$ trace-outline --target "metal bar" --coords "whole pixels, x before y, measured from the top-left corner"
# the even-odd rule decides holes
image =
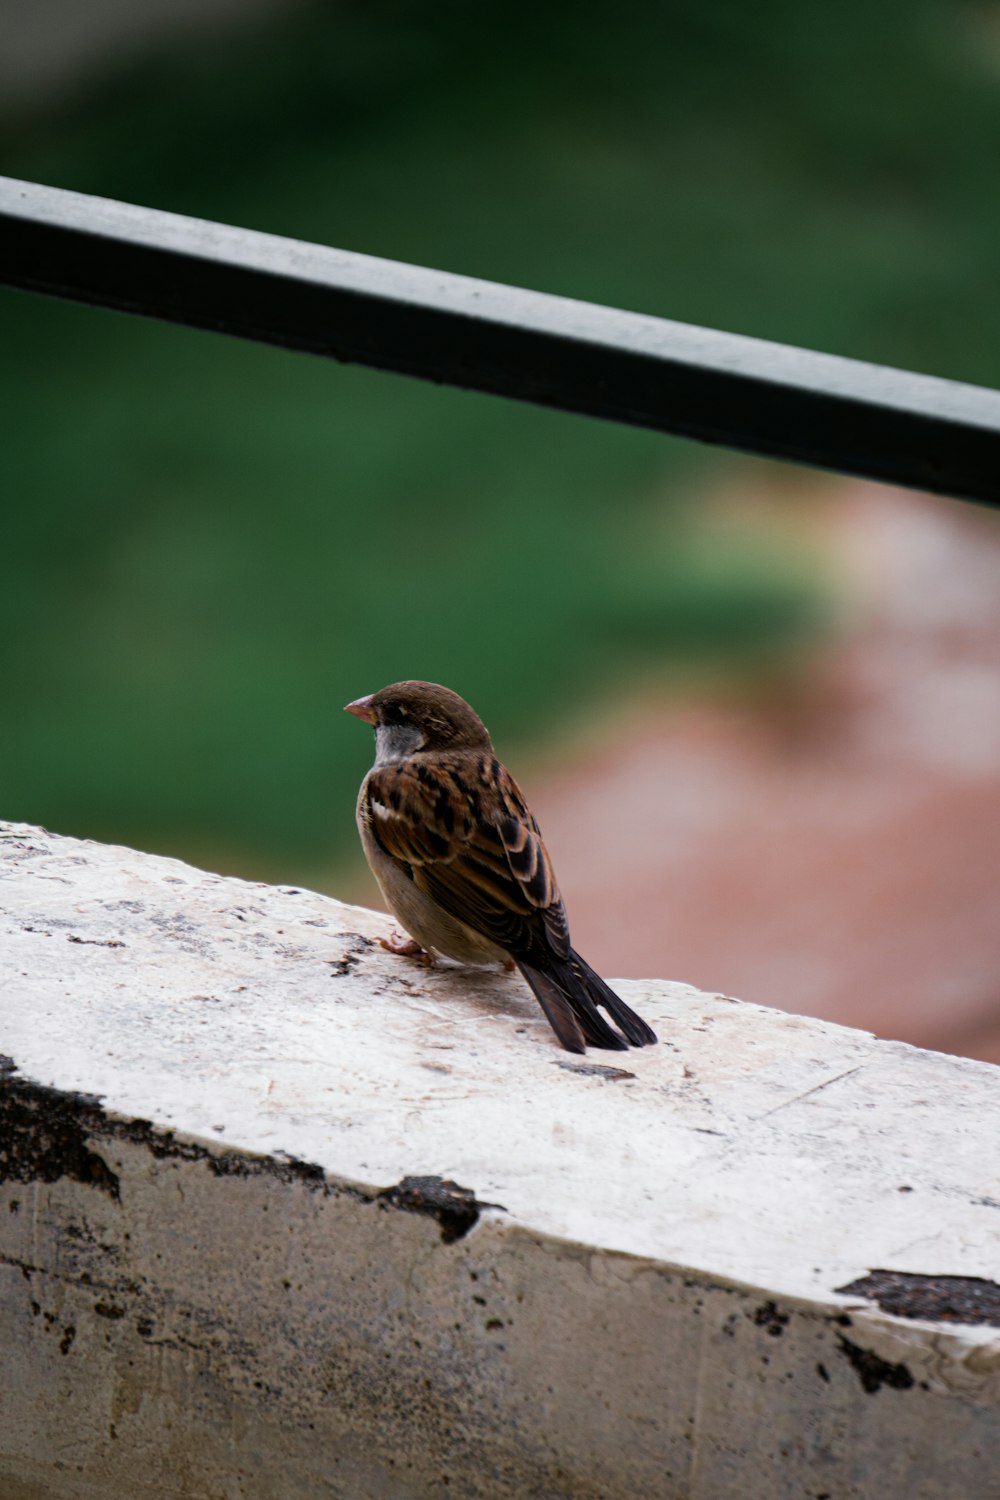
[[[815,466],[1000,505],[1000,392],[161,212],[0,177],[0,284],[73,299],[644,427]]]

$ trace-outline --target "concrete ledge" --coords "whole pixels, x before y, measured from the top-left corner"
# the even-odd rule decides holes
[[[387,919],[307,892],[228,880],[167,860],[2,823],[0,830],[0,1280],[0,1492],[5,1500],[216,1497],[628,1497],[964,1500],[996,1494],[1000,1425],[1000,1071],[659,981],[620,984],[665,1042],[628,1055],[562,1053],[519,978],[443,967],[431,973],[386,955],[373,943]]]

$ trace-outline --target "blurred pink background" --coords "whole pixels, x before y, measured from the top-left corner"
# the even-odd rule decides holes
[[[859,483],[814,480],[799,524],[824,534],[843,585],[843,623],[826,652],[810,658],[797,689],[768,700],[707,693],[682,702],[626,697],[584,744],[520,772],[557,867],[576,942],[591,962],[608,975],[663,976],[935,1048],[1000,1062],[1000,532],[993,515],[968,506]],[[723,502],[731,513],[759,501],[736,491]],[[784,523],[795,526],[797,513],[786,493]]]

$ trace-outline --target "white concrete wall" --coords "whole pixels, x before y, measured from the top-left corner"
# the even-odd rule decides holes
[[[658,981],[622,983],[622,991],[659,1029],[661,1046],[625,1055],[562,1053],[518,977],[408,965],[373,944],[386,920],[310,893],[219,878],[167,860],[0,823],[0,1189],[0,1496],[204,1500],[464,1496],[808,1500],[975,1500],[1000,1494],[1000,1071]],[[884,1281],[902,1316],[843,1288],[875,1269],[907,1274]]]

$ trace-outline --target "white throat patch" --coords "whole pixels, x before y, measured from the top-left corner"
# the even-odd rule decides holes
[[[403,760],[408,756],[422,749],[425,743],[425,735],[419,727],[411,723],[387,725],[378,724],[375,728],[376,751],[375,766],[380,767]]]

